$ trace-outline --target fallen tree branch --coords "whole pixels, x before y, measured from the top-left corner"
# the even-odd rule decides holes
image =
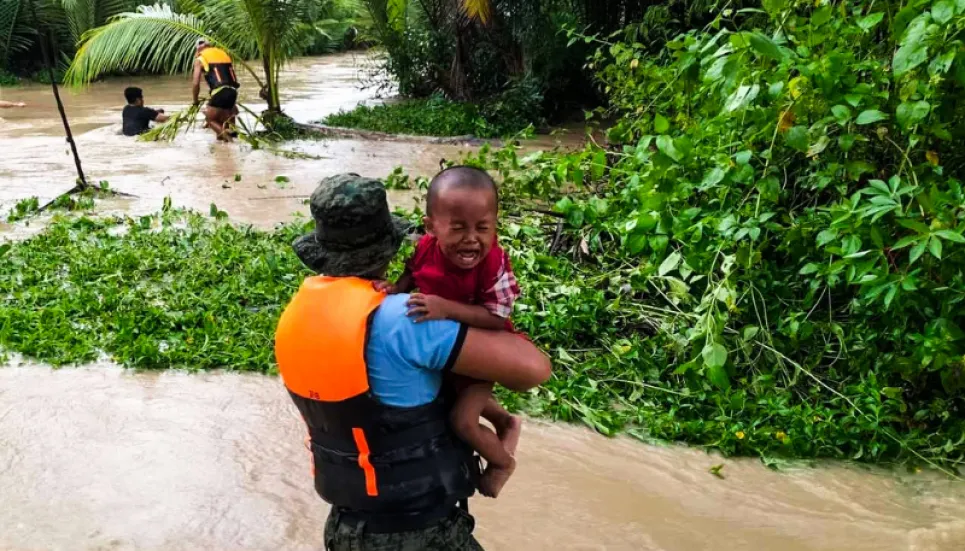
[[[40,214],[54,205],[63,198],[87,191],[92,191],[98,194],[112,195],[116,197],[137,198],[139,197],[136,195],[110,189],[103,188],[98,185],[84,185],[79,183],[71,189],[57,196],[43,205],[39,207],[32,213],[33,215]]]

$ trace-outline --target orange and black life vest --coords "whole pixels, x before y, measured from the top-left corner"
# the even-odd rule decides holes
[[[224,50],[214,47],[207,47],[200,52],[197,58],[201,63],[205,78],[211,90],[226,87],[238,88],[240,87],[235,74],[231,57]]]
[[[454,505],[472,495],[478,470],[472,451],[451,432],[448,423],[448,408],[442,397],[429,404],[411,408],[390,407],[379,402],[370,392],[365,352],[370,319],[385,297],[373,289],[371,282],[356,278],[332,278],[319,276],[307,278],[282,315],[276,331],[275,352],[279,370],[290,395],[308,425],[316,491],[327,502],[341,509],[385,518],[398,517],[400,530],[415,529],[420,522],[430,522],[450,513]]]

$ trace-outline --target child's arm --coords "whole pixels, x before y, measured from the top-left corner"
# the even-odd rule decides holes
[[[440,319],[447,319],[460,322],[472,327],[483,329],[500,330],[505,328],[506,320],[493,314],[485,306],[468,305],[444,299],[434,295],[426,295],[418,293],[411,295],[408,304],[410,308],[408,314],[416,317],[416,322]]]
[[[396,282],[393,288],[395,293],[409,293],[415,289],[413,276],[408,266],[407,266]]]
[[[412,275],[408,267],[407,267],[398,279],[395,284],[390,283],[387,281],[375,281],[373,284],[376,290],[388,294],[395,294],[408,293],[414,290],[414,283]]]

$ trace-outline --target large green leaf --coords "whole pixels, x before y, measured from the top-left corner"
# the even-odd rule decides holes
[[[807,130],[802,126],[794,126],[785,134],[785,138],[788,145],[794,149],[801,152],[807,151],[809,146],[808,141]]]
[[[926,100],[914,102],[904,102],[897,107],[896,114],[896,121],[904,128],[909,128],[923,121],[929,114],[931,106]]]
[[[868,32],[880,23],[884,17],[885,13],[883,12],[878,12],[857,19],[857,24],[863,31]]]
[[[751,86],[743,85],[739,87],[730,95],[725,103],[724,112],[730,112],[744,108],[750,104],[758,95],[760,90],[760,86],[756,84]]]
[[[909,26],[899,48],[893,58],[893,69],[895,76],[900,76],[916,68],[928,59],[928,40],[935,32],[938,27],[931,23],[931,16],[927,12],[916,18]]]
[[[885,120],[888,118],[886,114],[879,110],[866,110],[859,114],[856,120],[856,124],[861,125],[866,125]]]
[[[657,147],[660,152],[677,162],[682,161],[682,155],[676,147],[673,139],[669,136],[664,135],[657,137],[656,142]]]
[[[725,368],[728,355],[727,349],[722,345],[718,343],[708,343],[703,349],[701,353],[706,369],[706,374],[708,378],[713,384],[719,388],[725,389],[730,387],[729,376]]]
[[[759,53],[767,57],[777,60],[781,60],[784,56],[781,50],[771,39],[757,32],[749,33],[749,41],[752,48]]]
[[[933,5],[931,12],[933,18],[937,23],[942,24],[949,22],[955,14],[955,4],[950,0],[940,0]]]

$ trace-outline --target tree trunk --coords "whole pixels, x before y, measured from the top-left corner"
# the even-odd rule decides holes
[[[274,69],[273,56],[271,52],[266,52],[263,61],[263,66],[265,77],[265,88],[260,95],[267,103],[267,111],[275,113],[280,112],[280,105],[279,96],[277,88],[277,81]]]

